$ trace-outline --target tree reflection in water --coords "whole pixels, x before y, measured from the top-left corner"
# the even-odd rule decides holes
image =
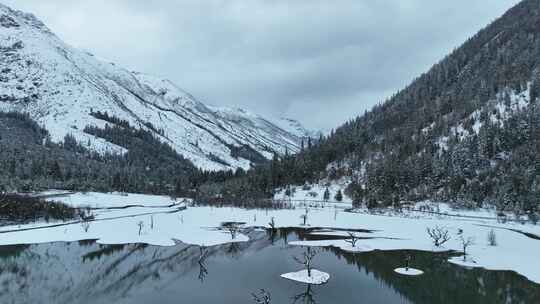
[[[316,302],[314,296],[314,292],[311,284],[307,284],[305,292],[303,292],[292,297],[293,301],[292,303],[295,304],[299,303],[300,304],[315,304]]]

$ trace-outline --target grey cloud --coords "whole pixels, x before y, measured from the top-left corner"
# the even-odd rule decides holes
[[[331,128],[365,111],[405,85],[470,36],[515,4],[519,0],[467,0],[445,1],[413,0],[324,0],[187,0],[183,1],[107,0],[80,1],[62,0],[3,0],[7,5],[36,14],[67,42],[136,70],[159,75],[170,79],[205,102],[211,104],[246,108],[264,115],[284,115],[296,118],[313,128]]]

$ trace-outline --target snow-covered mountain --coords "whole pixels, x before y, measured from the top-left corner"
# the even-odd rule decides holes
[[[166,142],[197,166],[205,169],[216,170],[242,167],[248,169],[255,159],[270,158],[274,152],[298,151],[303,137],[313,135],[294,120],[281,121],[277,124],[254,114],[242,110],[208,107],[170,81],[140,73],[129,71],[64,43],[39,20],[31,14],[13,10],[0,4],[0,110],[11,110],[27,112],[50,132],[53,141],[62,141],[65,135],[71,134],[82,143],[97,151],[122,153],[125,149],[83,132],[85,125],[104,127],[107,122],[94,117],[89,113],[100,111],[127,121],[131,124],[154,132],[157,137]],[[162,129],[163,134],[154,131]]]

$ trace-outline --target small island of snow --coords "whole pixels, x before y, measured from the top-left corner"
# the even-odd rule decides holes
[[[417,269],[411,268],[398,268],[394,269],[395,272],[403,275],[414,276],[422,275],[423,273],[423,271]]]
[[[308,284],[314,284],[318,285],[326,283],[330,279],[330,274],[314,269],[311,270],[311,276],[308,276],[308,270],[306,269],[300,271],[282,274],[281,277],[284,278],[295,281]]]

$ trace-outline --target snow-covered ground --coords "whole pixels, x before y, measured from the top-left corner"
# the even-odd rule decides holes
[[[297,272],[286,273],[281,275],[282,278],[284,278],[295,281],[308,284],[313,284],[318,285],[326,283],[330,279],[330,274],[314,269],[311,270],[311,276],[308,275],[308,271],[305,269]]]
[[[422,275],[423,273],[423,271],[417,269],[411,268],[398,268],[394,269],[395,272],[403,275],[414,276]]]
[[[222,243],[248,241],[248,236],[238,234],[234,240],[226,230],[217,229],[224,222],[244,222],[243,227],[267,227],[273,217],[276,227],[295,227],[304,228],[301,216],[305,214],[305,208],[274,210],[250,210],[237,208],[193,207],[183,208],[168,197],[128,194],[75,193],[54,198],[75,206],[91,205],[95,208],[139,204],[144,206],[121,209],[95,209],[95,221],[90,222],[87,231],[79,221],[68,223],[37,223],[19,226],[0,227],[0,245],[38,243],[60,241],[74,241],[84,239],[96,239],[103,244],[142,243],[165,246],[170,246],[179,241],[184,243],[210,246]],[[475,262],[473,266],[496,270],[513,270],[525,276],[532,281],[540,283],[540,270],[537,266],[540,241],[525,235],[519,231],[540,235],[540,226],[510,222],[500,223],[493,219],[445,216],[417,212],[373,215],[366,212],[350,213],[338,208],[328,207],[308,208],[307,223],[311,228],[324,227],[324,231],[314,230],[314,234],[346,236],[346,232],[337,229],[371,229],[372,233],[356,232],[357,236],[365,238],[359,240],[354,248],[343,239],[331,240],[291,242],[290,245],[317,246],[335,246],[348,251],[397,250],[403,249],[433,251],[451,250],[462,251],[460,236],[474,238],[474,244],[468,248],[468,259]],[[435,248],[426,232],[426,227],[442,227],[448,230],[451,238],[442,248]],[[497,246],[489,246],[488,235],[491,230],[496,232]]]
[[[290,195],[287,195],[287,189],[285,188],[280,189],[275,193],[274,198],[276,200],[290,201],[296,205],[319,206],[323,205],[328,206],[334,205],[348,207],[352,207],[352,199],[345,194],[344,191],[348,184],[348,181],[335,182],[327,183],[322,180],[319,184],[297,185],[290,186]],[[342,199],[339,203],[335,197],[339,190],[342,194]],[[324,200],[324,193],[327,188],[330,194],[328,200]]]

